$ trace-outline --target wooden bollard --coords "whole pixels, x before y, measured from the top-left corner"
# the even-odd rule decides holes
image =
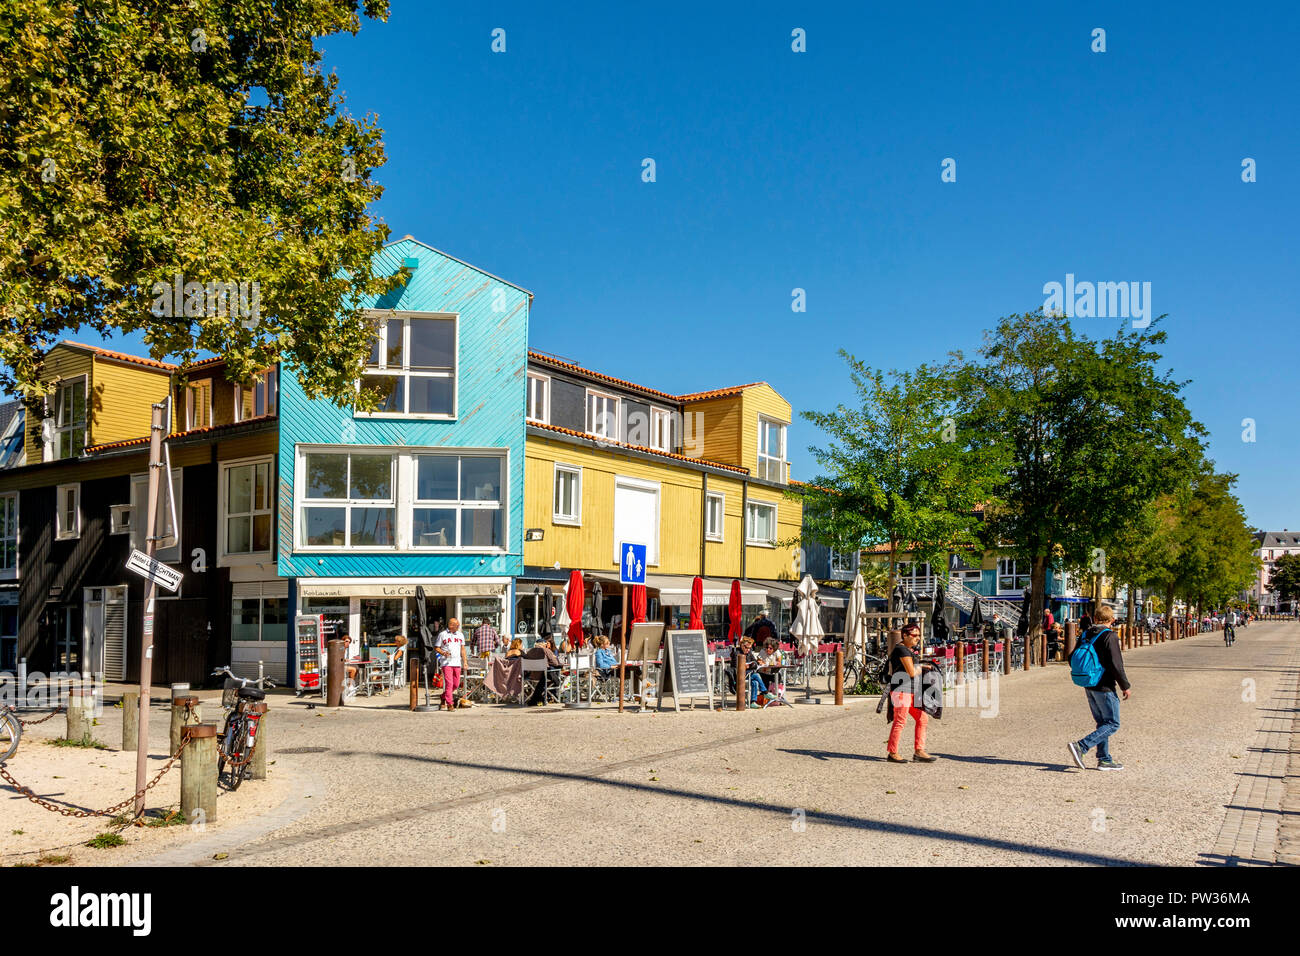
[[[251,764],[251,780],[265,780],[267,775],[267,756],[269,749],[267,733],[269,715],[267,703],[263,702],[252,704],[247,708],[248,712],[262,715],[257,723],[257,730]]]
[[[332,639],[326,642],[327,650],[327,670],[326,674],[327,684],[326,706],[333,708],[343,706],[344,666],[344,651],[347,643],[340,639]]]
[[[125,691],[121,700],[122,710],[122,752],[130,752],[138,749],[138,732],[140,712],[139,703],[140,697],[138,691]]]
[[[1010,654],[1011,642],[1014,638],[1009,631],[1002,641],[1003,645],[1002,658],[1002,671],[1004,676],[1009,676],[1011,672],[1011,652]]]
[[[844,700],[844,654],[842,648],[836,650],[835,655],[835,705],[839,706],[843,706]]]
[[[67,702],[65,739],[77,742],[90,739],[92,732],[94,705],[94,688],[88,690],[76,689],[69,691]]]
[[[981,663],[980,672],[982,676],[987,676],[989,672],[990,646],[990,641],[986,638],[981,639]]]
[[[198,822],[207,823],[216,819],[217,799],[217,726],[213,724],[188,724],[182,730],[189,742],[181,755],[181,811],[186,822],[192,824]]]
[[[1040,667],[1046,667],[1046,650],[1047,642],[1046,633],[1041,633],[1038,642],[1038,659]]]
[[[1065,641],[1064,654],[1067,661],[1069,660],[1076,646],[1079,632],[1079,622],[1072,620],[1066,622],[1065,631]]]
[[[955,656],[955,667],[956,671],[955,680],[955,684],[965,684],[964,672],[965,668],[964,662],[965,658],[965,642],[959,640],[956,645]]]
[[[412,657],[409,661],[408,677],[409,687],[410,710],[414,712],[419,704],[419,694],[420,666],[419,661]]]
[[[190,696],[178,696],[172,698],[172,705],[169,744],[170,744],[169,754],[175,754],[181,743],[182,739],[183,728],[192,725],[197,725],[200,721],[200,702],[198,697]]]
[[[736,697],[736,711],[745,711],[748,693],[746,675],[746,661],[744,652],[737,654],[736,675],[737,692]]]
[[[1032,647],[1032,637],[1031,632],[1027,631],[1023,640],[1024,649],[1023,660],[1023,670],[1027,671],[1031,669]]]

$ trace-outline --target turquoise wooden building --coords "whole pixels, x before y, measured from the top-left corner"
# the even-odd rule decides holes
[[[364,384],[384,395],[380,410],[368,414],[305,398],[291,369],[283,371],[280,397],[278,575],[290,579],[290,613],[324,615],[327,634],[349,636],[352,653],[411,634],[417,586],[423,586],[431,619],[459,618],[466,630],[488,620],[505,635],[512,631],[513,581],[522,571],[526,368],[530,292],[408,237],[386,246],[377,258],[381,274],[410,273],[406,285],[366,305],[377,326]]]

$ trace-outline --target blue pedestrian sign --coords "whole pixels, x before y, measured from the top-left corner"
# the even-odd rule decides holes
[[[619,553],[621,557],[620,564],[620,583],[625,584],[645,585],[647,545],[624,542],[620,544]]]

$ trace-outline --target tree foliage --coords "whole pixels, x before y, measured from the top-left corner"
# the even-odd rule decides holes
[[[840,405],[830,412],[805,411],[801,414],[825,433],[828,443],[810,449],[820,473],[800,490],[806,535],[843,552],[873,545],[888,545],[888,588],[894,585],[898,555],[909,551],[916,560],[942,562],[949,552],[975,546],[973,512],[986,501],[998,468],[991,454],[970,449],[959,432],[959,358],[939,366],[921,365],[916,370],[884,372],[841,350],[857,395],[857,406]]]
[[[977,446],[998,449],[1007,466],[996,492],[998,503],[986,512],[987,543],[1009,549],[1032,563],[1030,628],[1040,629],[1047,567],[1053,559],[1071,566],[1091,566],[1157,496],[1176,488],[1200,458],[1202,427],[1194,421],[1180,397],[1182,384],[1157,368],[1165,336],[1156,323],[1142,331],[1121,328],[1110,337],[1096,340],[1077,335],[1066,317],[1041,311],[1003,318],[981,347],[982,362],[968,369],[975,397],[966,421]]]
[[[64,334],[85,324],[101,333],[141,331],[154,358],[175,354],[188,362],[202,350],[224,355],[235,378],[245,378],[283,356],[295,362],[308,395],[350,400],[372,336],[356,310],[361,297],[389,289],[399,279],[372,275],[371,261],[388,234],[366,211],[381,192],[370,173],[385,161],[380,131],[371,118],[356,119],[343,112],[337,77],[322,74],[314,39],[360,28],[360,16],[387,18],[388,0],[193,0],[164,4],[143,0],[9,0],[0,7],[0,363],[0,384],[31,398],[43,391],[38,376],[43,354]],[[185,296],[184,314],[159,317],[158,292],[179,278],[201,290]],[[230,282],[257,290],[257,308],[232,316],[215,297]]]
[[[1300,597],[1300,554],[1284,554],[1277,559],[1270,573],[1268,589],[1277,593],[1282,600],[1294,600]]]

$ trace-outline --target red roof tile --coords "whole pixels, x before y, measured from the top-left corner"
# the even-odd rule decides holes
[[[169,372],[176,370],[179,366],[169,363],[118,352],[96,346],[69,341],[65,341],[58,344],[89,351],[105,358],[120,361],[137,364]]]
[[[230,429],[261,421],[273,420],[276,416],[272,415],[264,415],[238,422],[212,426],[208,426],[170,434],[166,438],[173,439],[193,436]],[[146,437],[92,445],[85,448],[86,454],[137,446],[147,446],[151,438]]]
[[[588,434],[559,426],[528,421],[528,427],[543,429],[599,442],[612,447],[631,450],[681,462],[706,466],[745,475],[750,474],[748,469],[703,459],[692,458],[647,447],[597,438]]]

